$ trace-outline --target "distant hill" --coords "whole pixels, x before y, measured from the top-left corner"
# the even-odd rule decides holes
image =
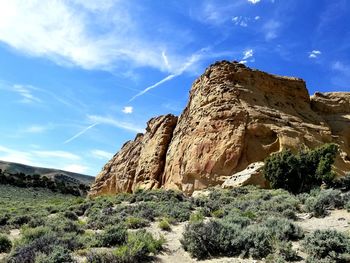
[[[84,195],[87,190],[89,189],[95,178],[91,176],[56,169],[37,167],[16,163],[0,161],[0,184],[8,184],[23,187],[46,187],[54,191],[65,193],[69,193],[77,195]]]

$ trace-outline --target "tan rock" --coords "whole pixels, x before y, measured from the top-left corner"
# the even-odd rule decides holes
[[[105,165],[103,169],[97,177],[95,183],[92,187],[89,195],[92,196],[113,194],[123,192],[131,192],[138,188],[152,189],[160,187],[159,181],[163,172],[165,161],[166,152],[172,136],[173,130],[177,121],[177,117],[170,115],[165,115],[150,120],[147,124],[146,133],[137,135],[134,141],[127,142],[115,156]]]
[[[244,168],[244,170],[234,174],[229,178],[222,184],[222,188],[234,188],[249,185],[254,185],[259,186],[262,188],[269,188],[269,184],[266,181],[263,176],[262,169],[264,165],[264,162],[254,162],[256,163],[249,164],[245,170]]]
[[[91,195],[132,191],[139,187],[150,189],[160,187],[180,190],[189,195],[196,191],[212,186],[220,185],[234,174],[243,170],[251,163],[262,161],[273,152],[288,148],[296,150],[306,147],[311,148],[330,142],[338,142],[342,151],[335,164],[335,168],[339,175],[350,170],[349,156],[350,144],[349,115],[350,93],[316,93],[311,100],[303,80],[296,78],[278,76],[247,68],[242,64],[223,61],[212,65],[196,80],[191,88],[189,102],[179,119],[171,115],[158,117],[150,121],[145,135],[139,135],[135,140],[125,145],[104,168],[92,189]],[[256,178],[253,182],[263,183]]]

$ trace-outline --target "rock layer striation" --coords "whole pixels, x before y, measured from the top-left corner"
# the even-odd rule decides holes
[[[191,88],[189,102],[179,118],[172,115],[166,115],[151,119],[148,123],[145,134],[138,134],[134,141],[127,142],[122,148],[105,166],[97,178],[90,192],[91,196],[124,192],[131,192],[138,188],[151,189],[155,188],[178,189],[189,195],[196,190],[204,189],[210,186],[220,185],[234,174],[244,170],[250,164],[262,161],[272,153],[287,148],[297,150],[303,147],[313,148],[325,143],[334,142],[340,145],[341,151],[335,163],[335,170],[341,175],[350,170],[350,93],[317,93],[310,98],[304,80],[297,78],[277,76],[249,68],[236,62],[221,61],[212,65],[196,80]],[[258,178],[257,183],[261,185],[262,178]],[[250,183],[254,184],[254,179]]]

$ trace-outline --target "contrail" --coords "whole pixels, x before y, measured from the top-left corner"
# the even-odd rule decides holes
[[[99,124],[97,123],[95,123],[87,127],[72,137],[68,139],[63,143],[66,144],[74,140],[82,135],[90,129],[96,126],[97,125]]]
[[[137,94],[131,98],[128,102],[130,102],[134,100],[136,98],[144,94],[150,90],[157,87],[158,86],[170,80],[179,75],[180,74],[173,74],[169,75],[163,79],[156,83],[148,87]]]

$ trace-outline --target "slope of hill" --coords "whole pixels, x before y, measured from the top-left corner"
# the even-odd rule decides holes
[[[0,169],[7,172],[11,174],[22,173],[28,175],[38,174],[42,176],[45,176],[52,179],[57,177],[62,179],[66,179],[67,181],[81,183],[88,185],[89,185],[93,182],[95,178],[91,176],[82,174],[65,171],[56,169],[37,167],[22,164],[2,161],[0,161]]]
[[[21,187],[47,188],[48,189],[55,192],[59,192],[65,194],[72,194],[78,196],[84,196],[90,188],[90,184],[92,183],[94,178],[90,176],[54,169],[36,167],[15,163],[0,161],[0,184],[3,184]]]

